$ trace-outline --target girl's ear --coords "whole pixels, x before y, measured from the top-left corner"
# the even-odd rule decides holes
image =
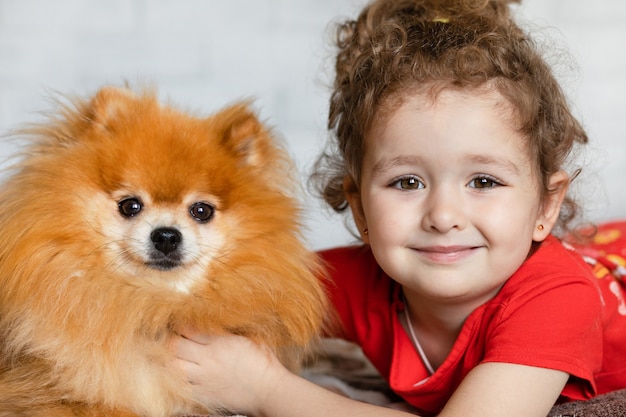
[[[537,218],[533,235],[533,241],[540,242],[544,240],[551,232],[559,217],[561,206],[569,185],[569,177],[567,173],[561,170],[553,174],[549,181],[548,187],[550,191],[544,198],[539,212]]]
[[[361,238],[364,243],[369,244],[369,236],[367,232],[367,223],[362,204],[360,193],[354,180],[350,176],[345,176],[343,182],[343,187],[346,198],[349,205],[357,228]]]

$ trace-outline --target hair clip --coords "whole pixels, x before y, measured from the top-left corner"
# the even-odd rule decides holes
[[[434,17],[436,18],[432,19],[432,22],[445,23],[449,23],[450,19],[449,18],[441,17]]]

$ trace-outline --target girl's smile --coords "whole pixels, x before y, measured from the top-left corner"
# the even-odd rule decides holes
[[[463,261],[476,253],[482,246],[467,246],[457,245],[455,246],[435,246],[419,247],[415,248],[415,251],[429,261],[435,264],[452,264]]]

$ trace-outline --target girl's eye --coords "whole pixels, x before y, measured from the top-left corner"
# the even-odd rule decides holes
[[[493,188],[497,186],[502,185],[499,181],[490,177],[483,176],[472,179],[468,185],[470,188],[483,189],[489,188]]]
[[[410,176],[408,177],[404,177],[399,179],[391,184],[395,187],[404,190],[412,190],[421,189],[425,188],[425,184],[415,177]]]

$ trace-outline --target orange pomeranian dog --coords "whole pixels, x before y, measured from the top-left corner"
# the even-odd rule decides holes
[[[192,327],[204,332],[241,334],[271,347],[287,364],[318,336],[326,314],[325,295],[320,282],[321,270],[316,257],[301,243],[298,219],[299,211],[293,194],[289,159],[246,103],[234,105],[208,118],[197,118],[159,104],[153,92],[134,93],[127,89],[105,88],[88,100],[61,105],[60,114],[47,123],[24,130],[32,141],[0,192],[0,416],[177,416],[186,414],[220,412],[218,404],[207,411],[192,400],[190,387],[174,366],[166,340],[177,328]]]

